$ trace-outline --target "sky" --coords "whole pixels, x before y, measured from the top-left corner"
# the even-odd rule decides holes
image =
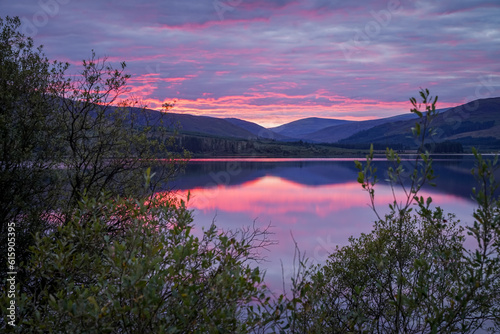
[[[144,101],[150,108],[159,109],[164,102],[176,101],[173,112],[220,117],[236,117],[270,127],[307,117],[319,117],[355,120],[380,118],[410,112],[409,98],[418,95],[419,88],[426,88],[439,97],[438,108],[452,107],[481,98],[500,97],[500,0],[362,0],[352,1],[330,0],[85,0],[0,0],[0,16],[19,16],[22,21],[21,31],[34,39],[36,45],[43,44],[45,53],[49,58],[69,62],[77,72],[83,59],[89,59],[92,50],[116,66],[125,60],[130,76],[128,94]]]

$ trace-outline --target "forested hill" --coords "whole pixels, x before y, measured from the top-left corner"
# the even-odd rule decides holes
[[[472,101],[464,105],[457,106],[439,114],[432,122],[432,126],[435,130],[436,134],[432,139],[436,142],[443,142],[445,141],[459,143],[465,146],[477,146],[486,149],[500,149],[500,98],[491,98]],[[408,120],[386,123],[357,133],[342,141],[343,144],[378,143],[382,144],[399,143],[409,146],[415,146],[414,139],[410,137],[412,127],[416,125],[414,120]]]

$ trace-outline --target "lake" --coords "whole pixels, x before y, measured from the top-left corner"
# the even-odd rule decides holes
[[[369,197],[358,182],[354,159],[283,159],[253,158],[249,159],[194,159],[190,161],[184,173],[176,178],[169,186],[179,196],[186,199],[188,191],[192,196],[187,206],[194,211],[195,230],[208,227],[213,220],[220,229],[236,229],[254,225],[260,228],[270,226],[271,237],[278,242],[260,253],[268,260],[258,265],[266,271],[266,281],[272,289],[282,288],[282,267],[286,283],[292,275],[295,245],[294,239],[300,250],[314,263],[324,263],[336,246],[346,245],[350,236],[356,237],[371,230],[376,216],[369,206]],[[455,213],[461,221],[471,223],[475,204],[471,199],[471,190],[475,183],[471,170],[475,164],[472,156],[435,157],[433,163],[437,187],[426,186],[420,194],[424,196],[432,196],[434,204],[440,206],[447,212]],[[393,201],[391,189],[387,182],[381,181],[375,188],[377,206],[382,214],[388,211],[387,204]],[[386,178],[383,171],[387,169],[388,163],[382,159],[377,159],[378,177],[382,180]],[[413,162],[404,161],[405,169],[410,170]]]

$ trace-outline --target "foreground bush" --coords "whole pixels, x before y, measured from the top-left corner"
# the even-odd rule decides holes
[[[4,266],[7,261],[7,230],[15,225],[17,245],[16,263],[29,261],[29,247],[33,245],[33,237],[37,232],[43,234],[49,227],[43,216],[50,212],[65,212],[57,217],[63,219],[70,216],[84,194],[97,199],[104,194],[110,198],[116,196],[137,197],[151,194],[183,166],[188,154],[171,153],[175,139],[165,125],[165,113],[153,112],[141,107],[136,100],[124,100],[129,75],[125,73],[126,64],[122,63],[116,68],[105,58],[99,59],[93,51],[90,58],[84,61],[78,75],[68,75],[69,64],[50,60],[45,56],[42,46],[36,47],[34,41],[22,33],[21,19],[0,16],[0,230],[0,263]],[[141,175],[148,166],[155,166],[156,177],[148,189],[144,189]],[[17,279],[23,281],[30,276],[22,266],[17,268]],[[0,291],[7,276],[5,268],[0,269]],[[164,104],[165,111],[171,108],[173,104]]]
[[[91,333],[243,333],[265,327],[268,320],[263,312],[258,312],[259,307],[268,305],[267,289],[262,283],[262,274],[258,268],[252,268],[249,263],[254,257],[255,248],[269,244],[265,231],[247,230],[236,232],[219,232],[213,225],[199,237],[193,235],[192,219],[183,202],[168,200],[137,201],[121,199],[99,203],[85,197],[68,222],[45,236],[37,236],[28,268],[32,278],[18,299],[17,325],[14,329],[20,332]]]
[[[473,215],[475,220],[473,224],[464,228],[455,219],[453,215],[445,215],[439,207],[432,208],[432,198],[424,198],[418,194],[424,184],[433,182],[432,160],[427,151],[418,155],[409,171],[404,170],[401,158],[389,148],[386,157],[393,165],[386,174],[394,195],[394,201],[389,204],[389,214],[380,215],[375,206],[376,169],[373,165],[373,149],[368,156],[365,165],[358,162],[359,174],[358,180],[370,196],[372,207],[378,218],[371,233],[350,239],[350,244],[335,251],[323,267],[309,269],[303,265],[302,272],[294,282],[294,297],[292,311],[288,314],[293,332],[335,333],[473,333],[479,330],[500,332],[500,261],[498,256],[500,248],[500,202],[496,194],[498,187],[494,175],[498,168],[497,159],[488,162],[475,152],[477,164],[474,172],[479,186],[472,191],[478,206]],[[421,91],[422,105],[412,98],[413,112],[420,116],[413,133],[424,149],[427,137],[432,137],[431,121],[437,114],[435,106],[437,99],[430,98],[429,91]],[[471,250],[464,247],[465,233],[478,243],[476,249]]]

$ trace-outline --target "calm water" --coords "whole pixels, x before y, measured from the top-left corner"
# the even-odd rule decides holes
[[[274,288],[280,288],[282,280],[282,262],[286,281],[293,273],[294,238],[302,252],[314,263],[324,263],[328,255],[337,246],[347,245],[349,236],[358,236],[371,231],[376,216],[368,205],[369,197],[357,182],[357,170],[352,159],[241,159],[207,160],[192,160],[184,173],[169,185],[180,196],[185,198],[189,190],[191,197],[188,207],[194,210],[195,225],[198,231],[215,221],[218,227],[224,229],[234,229],[253,225],[263,228],[271,224],[272,237],[279,243],[261,252],[268,260],[259,265],[266,270],[267,283]],[[427,187],[420,193],[424,196],[432,196],[435,204],[440,206],[447,212],[453,212],[464,222],[472,222],[471,216],[475,206],[471,198],[471,189],[475,183],[471,171],[475,163],[471,156],[460,156],[447,159],[434,158],[435,173],[438,177],[436,187]],[[376,187],[376,200],[381,213],[387,212],[387,203],[394,201],[388,183],[381,182]],[[383,171],[388,167],[385,161],[377,161],[379,179],[385,179]],[[411,168],[411,162],[405,162],[407,170]]]

